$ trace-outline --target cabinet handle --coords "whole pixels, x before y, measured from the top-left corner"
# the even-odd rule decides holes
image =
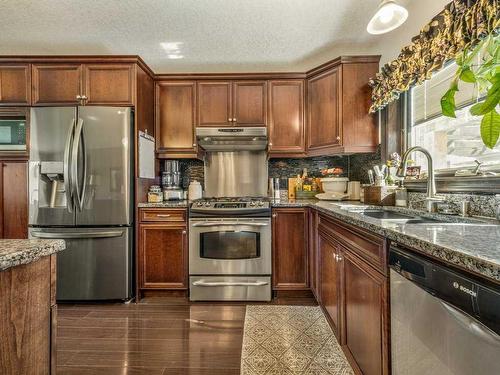
[[[168,214],[158,214],[155,216],[162,218],[170,217],[172,215]]]

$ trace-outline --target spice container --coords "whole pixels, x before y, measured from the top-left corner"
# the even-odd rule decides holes
[[[161,203],[163,200],[163,194],[162,189],[159,187],[161,186],[153,185],[149,188],[148,195],[148,203]]]

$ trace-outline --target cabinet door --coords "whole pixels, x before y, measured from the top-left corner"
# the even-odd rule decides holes
[[[233,125],[238,126],[266,126],[267,120],[267,85],[266,81],[242,81],[233,83]]]
[[[304,80],[284,81],[277,81],[270,81],[269,86],[269,137],[270,135],[269,149],[270,153],[279,156],[282,154],[292,154],[297,153],[302,155],[305,151],[304,107]]]
[[[0,238],[11,239],[23,239],[27,238],[28,217],[27,166],[27,162],[0,162],[0,218],[1,222],[0,227],[1,234]]]
[[[196,86],[195,82],[160,82],[156,84],[156,148],[159,153],[176,154],[187,154],[195,158],[196,152],[195,129],[195,115],[196,101],[195,90]]]
[[[308,82],[308,98],[309,102],[308,111],[308,130],[307,134],[308,142],[308,150],[322,152],[328,152],[328,149],[341,145],[341,133],[340,129],[341,109],[341,98],[340,94],[341,84],[341,79],[340,68],[337,67],[310,79]]]
[[[273,288],[276,290],[307,290],[309,285],[308,280],[307,210],[302,208],[285,208],[281,209],[274,209],[272,214],[273,246]]]
[[[219,127],[233,125],[232,118],[231,95],[231,82],[198,82],[197,89],[198,101],[198,126]]]
[[[16,64],[14,65],[4,65],[0,66],[0,106],[25,105],[30,105],[31,101],[31,73],[29,64]]]
[[[183,225],[147,224],[139,224],[140,248],[141,288],[164,289],[187,289],[187,240],[186,227]]]
[[[374,270],[364,262],[348,251],[344,251],[345,318],[345,346],[364,375],[388,374],[387,325],[387,287],[386,278]]]
[[[32,64],[33,94],[33,105],[77,105],[80,103],[78,98],[82,93],[82,64]]]
[[[85,105],[91,105],[128,106],[134,106],[135,82],[135,66],[132,64],[97,64],[93,65],[84,65],[85,89],[84,95],[86,96]]]
[[[339,251],[338,244],[325,236],[320,232],[319,238],[320,272],[319,286],[321,303],[328,315],[333,326],[333,331],[341,343],[341,299],[341,274],[342,270],[341,256]]]

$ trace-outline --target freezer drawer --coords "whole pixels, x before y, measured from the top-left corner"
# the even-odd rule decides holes
[[[190,301],[271,301],[271,276],[190,276]]]
[[[124,300],[132,297],[132,259],[131,255],[132,243],[132,227],[108,227],[106,228],[52,228],[48,229],[30,228],[30,237],[39,238],[58,238],[66,240],[66,249],[57,255],[57,301],[113,300]]]

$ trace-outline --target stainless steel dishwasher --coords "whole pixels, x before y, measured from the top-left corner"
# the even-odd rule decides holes
[[[500,374],[500,287],[495,287],[478,282],[467,275],[450,269],[400,248],[391,247],[390,253],[391,323],[391,358],[393,375],[480,375]]]

